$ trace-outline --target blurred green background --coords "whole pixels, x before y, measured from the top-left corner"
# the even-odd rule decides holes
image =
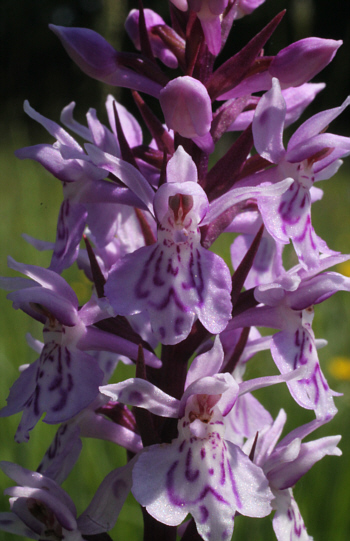
[[[61,109],[72,100],[77,101],[77,116],[82,122],[88,107],[96,107],[101,120],[105,121],[104,102],[109,91],[135,112],[128,91],[108,88],[82,74],[68,58],[55,37],[47,28],[48,23],[92,28],[103,34],[115,47],[132,50],[132,46],[123,33],[122,22],[129,9],[136,7],[134,3],[117,0],[0,0],[1,77],[0,158],[1,205],[0,210],[0,275],[14,275],[6,266],[7,253],[20,262],[48,266],[50,255],[37,252],[21,238],[22,232],[43,240],[54,240],[57,214],[61,201],[61,184],[34,162],[16,160],[12,153],[16,148],[51,140],[45,131],[24,115],[21,103],[28,98],[33,107],[46,116],[58,121]],[[339,293],[316,308],[314,326],[316,337],[328,339],[329,345],[318,352],[331,388],[345,395],[335,400],[339,411],[333,422],[319,430],[314,438],[341,433],[343,457],[327,457],[315,466],[295,488],[295,495],[310,535],[319,541],[342,541],[350,537],[350,356],[350,301],[346,293]],[[308,110],[307,116],[322,109],[339,105],[350,92],[350,20],[343,15],[344,0],[295,0],[291,1],[269,0],[252,15],[236,23],[222,56],[232,54],[258,31],[280,10],[287,6],[287,15],[269,44],[265,53],[273,54],[292,41],[311,35],[345,40],[333,63],[315,79],[327,82],[327,87]],[[26,346],[25,335],[28,331],[40,340],[42,328],[27,316],[12,309],[5,292],[0,292],[0,407],[4,406],[9,388],[17,377],[19,365],[34,361],[37,356]],[[313,206],[313,222],[317,232],[334,249],[350,253],[350,166],[345,164],[336,177],[319,185],[325,190],[324,199]],[[125,461],[125,452],[110,444],[86,439],[80,460],[64,486],[75,502],[79,513],[85,509],[97,487],[107,473]],[[0,419],[0,459],[14,461],[30,469],[36,469],[57,428],[40,422],[32,432],[29,444],[15,444],[13,437],[21,415],[8,419]],[[288,413],[288,430],[312,419],[312,415],[296,406],[283,385],[257,393],[258,397],[275,416],[282,406]],[[130,495],[112,534],[113,539],[137,541],[142,540],[142,523],[141,514]],[[237,517],[234,540],[253,539],[257,541],[274,539],[270,517],[260,520]],[[274,369],[271,359],[266,355],[260,355],[253,361],[247,376],[252,377]],[[82,300],[86,294],[87,283],[81,273],[73,269],[64,274]],[[332,126],[331,131],[350,136],[349,113],[345,112]],[[8,498],[2,496],[3,489],[12,483],[0,472],[0,511],[8,511]],[[146,3],[160,12],[167,21],[166,1]],[[219,248],[227,260],[229,242],[233,237],[228,237]],[[132,376],[130,369],[120,367],[117,375],[121,378]],[[0,540],[17,540],[15,536],[0,532]],[[350,266],[344,265],[339,271],[350,275]]]

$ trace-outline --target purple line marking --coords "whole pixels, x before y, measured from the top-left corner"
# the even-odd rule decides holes
[[[236,502],[238,510],[242,508],[242,503],[240,499],[236,485],[236,484],[231,466],[229,460],[226,460],[227,465],[231,482],[232,489]]]
[[[192,456],[192,450],[190,447],[187,452],[186,459],[186,464],[185,475],[186,479],[190,482],[192,482],[196,481],[199,477],[200,473],[198,469],[196,470],[191,470]]]

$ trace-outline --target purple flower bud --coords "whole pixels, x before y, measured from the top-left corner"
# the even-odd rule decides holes
[[[326,39],[310,37],[298,41],[281,50],[272,61],[268,71],[272,77],[277,77],[284,88],[288,86],[298,86],[310,80],[325,67],[331,62],[342,42],[341,40],[337,41],[330,39]]]
[[[160,102],[168,128],[172,129],[184,137],[193,138],[198,136],[202,137],[208,134],[211,126],[212,116],[211,100],[205,87],[200,81],[188,76],[179,77],[169,82],[160,93]]]
[[[96,79],[111,85],[124,87],[145,92],[151,95],[158,97],[161,84],[158,83],[145,76],[135,72],[128,68],[124,67],[122,61],[124,54],[118,52],[101,36],[97,33],[89,29],[79,28],[69,28],[53,25],[49,25],[50,29],[56,34],[61,41],[68,54],[84,73]]]
[[[228,0],[189,0],[189,5],[190,9],[196,12],[197,16],[201,22],[201,24],[204,34],[206,43],[210,52],[215,56],[220,53],[221,45],[221,15],[228,5]]]
[[[116,70],[117,66],[117,53],[113,47],[101,36],[97,33],[89,29],[79,28],[66,28],[53,25],[48,26],[59,38],[70,57],[73,59],[84,72],[93,77],[102,80],[109,78],[113,78],[112,75]]]
[[[163,62],[168,68],[175,68],[179,65],[176,57],[166,46],[161,38],[153,33],[152,32],[152,27],[159,25],[165,26],[164,20],[156,13],[150,9],[144,9],[144,14],[146,26],[153,54]],[[130,38],[133,42],[135,47],[140,51],[141,47],[139,29],[139,10],[133,9],[129,14],[125,22],[125,28]]]
[[[187,0],[171,0],[171,1],[179,10],[183,11],[187,11],[188,7]]]
[[[240,18],[246,15],[250,14],[266,0],[237,0],[235,4],[235,8],[237,9],[237,14],[236,18]]]
[[[198,17],[201,19],[206,19],[208,20],[214,17],[221,15],[226,8],[229,0],[190,0],[189,3],[191,9],[197,12]]]

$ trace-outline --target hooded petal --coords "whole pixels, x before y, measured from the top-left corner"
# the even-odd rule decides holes
[[[286,114],[286,103],[282,94],[278,79],[272,78],[272,88],[262,96],[256,108],[252,126],[255,146],[259,154],[264,158],[273,163],[278,163],[283,159],[285,152],[283,144],[283,133]]]
[[[172,129],[184,137],[191,138],[198,136],[205,136],[210,130],[212,118],[212,113],[211,100],[205,86],[198,80],[188,76],[182,76],[171,81],[160,91],[160,102],[168,128]]]

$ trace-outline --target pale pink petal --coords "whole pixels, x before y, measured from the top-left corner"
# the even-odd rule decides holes
[[[168,162],[166,170],[167,172],[167,182],[175,182],[179,183],[184,182],[198,182],[198,174],[196,166],[194,162],[190,156],[185,151],[181,145],[176,150],[174,154]]]
[[[262,96],[256,108],[252,126],[253,130],[254,143],[258,153],[264,158],[277,165],[283,158],[285,154],[285,150],[283,144],[283,133],[286,114],[286,103],[282,94],[278,79],[272,78],[272,88]]]
[[[177,417],[179,409],[180,402],[162,391],[148,381],[137,378],[132,378],[120,383],[107,385],[100,387],[100,392],[105,395],[110,397],[114,401],[118,401],[128,405],[132,405],[146,409],[157,415],[168,417]]]
[[[273,520],[273,528],[276,535],[277,541],[313,541],[312,537],[308,535],[305,525],[297,504],[295,500],[291,488],[284,491],[279,491],[275,501],[274,500],[273,505],[276,510]]]
[[[336,118],[343,112],[350,103],[350,95],[343,103],[341,106],[318,113],[307,120],[297,129],[291,137],[288,144],[287,151],[288,152],[300,144],[317,135],[325,129]]]

